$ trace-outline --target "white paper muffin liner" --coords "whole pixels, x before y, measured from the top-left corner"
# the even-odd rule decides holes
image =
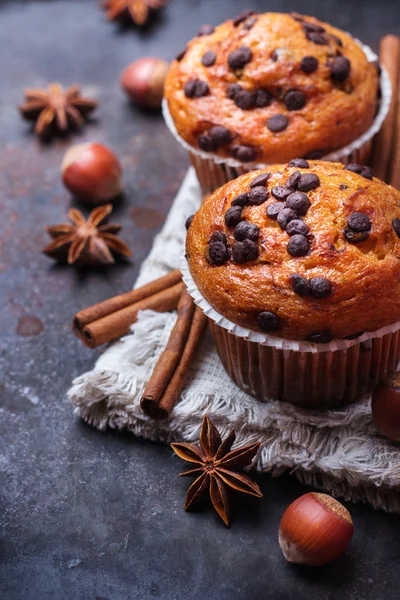
[[[302,407],[329,408],[352,402],[371,390],[387,373],[396,369],[400,360],[400,322],[366,333],[353,340],[334,340],[326,344],[315,344],[307,342],[289,340],[266,334],[242,327],[225,318],[212,307],[199,291],[191,274],[183,251],[179,261],[183,280],[194,301],[209,319],[210,326],[220,359],[229,375],[238,386],[261,402],[273,399],[290,402]]]
[[[203,193],[209,194],[231,180],[252,170],[267,168],[269,163],[242,163],[234,159],[218,156],[193,147],[182,138],[177,131],[168,107],[167,101],[164,97],[162,105],[163,116],[169,129],[177,141],[188,151],[192,163],[196,171]],[[352,142],[344,147],[325,155],[320,159],[335,162],[341,162],[346,165],[352,162],[357,162],[363,164],[368,161],[372,148],[373,138],[380,129],[388,113],[392,96],[392,89],[390,79],[386,69],[382,66],[380,78],[381,99],[378,112],[372,124],[368,130]],[[378,57],[370,48],[359,41],[355,40],[363,50],[369,62],[378,61]]]

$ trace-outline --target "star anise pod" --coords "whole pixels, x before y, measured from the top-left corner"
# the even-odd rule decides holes
[[[47,89],[27,89],[25,92],[25,101],[19,108],[22,115],[26,120],[36,121],[35,133],[41,136],[46,136],[57,130],[62,132],[71,127],[81,127],[84,123],[84,117],[96,108],[97,104],[94,100],[80,96],[80,89],[78,85],[74,85],[65,90],[59,83],[50,83]]]
[[[70,264],[99,266],[115,263],[115,256],[131,257],[131,252],[126,244],[115,235],[122,229],[119,225],[112,225],[104,224],[107,217],[112,211],[112,205],[108,204],[97,208],[92,211],[87,222],[80,211],[74,208],[70,209],[68,215],[73,224],[62,224],[48,227],[47,231],[54,240],[42,252],[54,259]]]
[[[227,526],[229,526],[232,512],[232,507],[230,489],[261,498],[262,494],[258,485],[248,476],[240,472],[244,468],[250,465],[260,446],[259,442],[232,450],[232,446],[235,440],[235,430],[231,431],[223,442],[220,434],[207,415],[204,416],[200,436],[200,447],[194,444],[184,443],[174,443],[170,445],[178,456],[188,462],[194,463],[198,466],[188,471],[181,473],[180,476],[193,476],[197,477],[187,492],[185,504],[185,510],[190,509],[209,494],[214,508]]]
[[[127,17],[131,19],[137,26],[142,26],[148,22],[151,13],[160,9],[166,5],[168,0],[106,0],[102,3],[107,13],[107,17],[110,21],[124,19]]]

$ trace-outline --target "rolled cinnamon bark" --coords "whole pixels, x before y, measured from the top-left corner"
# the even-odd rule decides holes
[[[175,405],[179,398],[187,377],[189,367],[193,359],[207,323],[207,318],[199,307],[196,307],[194,313],[189,333],[182,356],[158,404],[154,402],[146,404],[146,414],[154,419],[161,420],[168,418]]]
[[[143,300],[146,298],[173,286],[181,280],[181,272],[177,269],[160,278],[153,281],[141,287],[120,295],[108,299],[92,306],[84,309],[77,313],[73,320],[73,329],[81,332],[86,325]]]
[[[393,35],[388,35],[382,38],[380,46],[380,62],[384,65],[388,72],[391,82],[393,91],[391,104],[388,115],[375,139],[372,163],[374,175],[384,181],[388,181],[389,169],[389,163],[394,141],[394,128],[396,113],[396,101],[399,76],[400,50],[400,41],[398,37]]]
[[[184,288],[179,301],[177,311],[177,320],[172,330],[167,344],[156,365],[149,381],[146,386],[141,399],[141,407],[145,414],[153,414],[154,408],[159,402],[182,356],[190,329],[195,308],[192,298]]]
[[[120,337],[128,332],[130,326],[136,321],[138,312],[145,309],[149,309],[161,312],[166,312],[176,309],[183,289],[185,285],[181,282],[171,287],[115,312],[86,325],[80,333],[75,332],[84,344],[91,349]]]

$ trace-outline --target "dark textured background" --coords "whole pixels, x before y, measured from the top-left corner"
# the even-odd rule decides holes
[[[168,449],[113,432],[102,434],[77,421],[64,395],[73,377],[91,368],[98,353],[85,350],[70,333],[70,319],[78,309],[130,288],[156,233],[160,229],[187,165],[186,157],[167,132],[160,115],[141,113],[131,107],[119,90],[118,75],[129,62],[144,55],[158,55],[171,59],[204,22],[216,23],[247,8],[303,12],[313,14],[353,33],[377,49],[379,37],[388,32],[400,34],[398,0],[323,0],[317,1],[175,0],[147,32],[120,28],[106,22],[96,0],[0,1],[0,547],[0,600],[184,600],[313,599],[398,600],[400,585],[400,518],[379,513],[363,505],[349,505],[355,524],[355,536],[347,555],[333,564],[316,570],[287,566],[279,550],[277,536],[279,521],[286,506],[307,489],[291,478],[258,477],[266,499],[241,505],[229,531],[212,512],[186,514],[182,509],[188,481],[176,479],[182,465]],[[69,268],[55,266],[39,251],[47,242],[44,225],[62,222],[71,201],[59,179],[59,165],[68,143],[94,139],[114,147],[122,160],[125,173],[125,196],[114,217],[124,225],[122,236],[134,250],[134,263],[108,270],[79,273]],[[78,135],[43,146],[15,111],[25,86],[44,86],[49,80],[85,84],[85,91],[98,97],[100,106],[95,119]]]

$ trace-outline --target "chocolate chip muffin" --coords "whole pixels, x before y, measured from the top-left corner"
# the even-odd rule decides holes
[[[187,225],[186,257],[182,267],[183,277],[189,291],[208,317],[221,360],[233,380],[246,391],[262,401],[274,398],[305,406],[333,406],[352,401],[376,385],[378,379],[397,366],[400,359],[400,242],[400,192],[373,177],[372,169],[364,165],[309,161],[302,158],[246,174],[226,184],[209,197]]]
[[[244,327],[290,339],[323,343],[375,330],[400,320],[400,290],[395,290],[400,278],[400,192],[374,178],[371,168],[354,164],[345,167],[338,163],[295,159],[288,164],[246,174],[227,184],[212,195],[198,212],[188,230],[187,251],[190,270],[201,293],[214,308],[231,321]]]
[[[355,140],[371,126],[376,112],[379,78],[376,65],[369,62],[362,48],[350,35],[314,18],[295,14],[266,13],[262,14],[247,12],[216,27],[204,26],[172,64],[165,85],[165,96],[170,114],[178,134],[190,147],[220,157],[232,159],[244,164],[255,163],[269,164],[288,161],[294,156],[318,158]]]

